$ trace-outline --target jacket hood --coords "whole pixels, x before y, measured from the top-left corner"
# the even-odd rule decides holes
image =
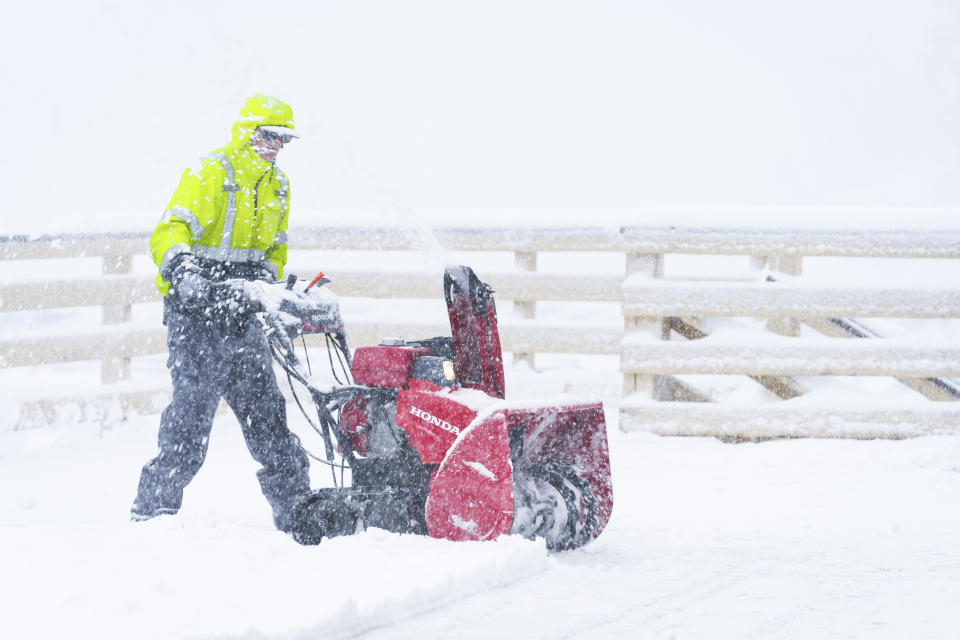
[[[263,125],[276,125],[295,129],[295,124],[291,107],[277,98],[264,94],[256,94],[246,99],[239,115],[232,128],[232,144],[246,144],[257,127]]]

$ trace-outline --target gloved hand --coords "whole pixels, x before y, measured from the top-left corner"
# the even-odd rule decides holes
[[[271,267],[274,265],[265,260],[255,264],[253,277],[252,280],[258,280],[270,283],[276,282],[275,272]]]
[[[192,310],[200,308],[208,304],[210,297],[210,281],[203,276],[196,258],[192,253],[184,252],[175,257],[171,269],[171,287],[175,294],[177,300],[185,309]]]
[[[234,278],[214,284],[213,295],[217,309],[229,315],[245,315],[266,310],[263,303],[264,297],[263,292],[271,287],[268,283],[258,280],[248,280],[244,278]]]

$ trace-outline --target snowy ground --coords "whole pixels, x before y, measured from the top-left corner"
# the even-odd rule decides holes
[[[537,369],[507,366],[508,397],[520,399],[570,394],[601,398],[607,406],[616,505],[608,528],[596,542],[577,552],[548,554],[542,544],[508,537],[491,543],[453,543],[374,530],[305,549],[272,528],[268,505],[260,495],[253,463],[230,413],[217,417],[207,462],[188,491],[179,515],[137,525],[126,520],[141,465],[154,454],[158,415],[109,425],[75,424],[22,431],[0,428],[0,541],[0,636],[15,638],[343,638],[503,637],[542,638],[847,638],[954,638],[960,621],[955,605],[960,595],[960,436],[890,441],[789,440],[735,445],[708,439],[625,435],[616,428],[620,385],[617,356],[537,355]],[[837,279],[947,287],[960,267],[933,261],[813,259],[805,263],[805,280]],[[0,370],[4,408],[20,394],[39,387],[77,390],[98,385],[96,362]],[[10,337],[99,324],[99,308],[3,313],[0,331]],[[621,321],[618,304],[538,304],[538,320],[616,327]],[[344,319],[410,312],[442,314],[442,306],[344,298]],[[667,258],[667,277],[683,277],[707,267],[735,274],[747,267],[747,259]],[[623,266],[591,258],[544,254],[541,271],[611,272]],[[165,386],[163,357],[134,358],[133,381]],[[0,270],[0,281],[49,276],[56,265],[8,262]],[[957,340],[954,321],[924,321],[919,341]],[[893,382],[848,380],[841,394],[887,395]],[[726,401],[763,402],[760,391],[727,381]],[[474,255],[470,261],[480,270],[509,268],[512,256]],[[133,323],[157,326],[159,305],[136,305]],[[67,261],[72,275],[100,272],[95,258]],[[319,450],[304,421],[293,413],[292,427]],[[888,335],[920,326],[895,321],[882,327]],[[316,468],[314,486],[330,482],[324,469]],[[509,323],[511,306],[505,301],[499,312]],[[134,270],[147,272],[150,266],[140,260]]]
[[[581,551],[552,555],[540,544],[510,537],[488,543],[454,543],[374,530],[307,548],[274,531],[239,430],[229,413],[216,419],[208,461],[190,488],[180,515],[133,525],[126,519],[141,464],[153,455],[157,415],[108,428],[90,425],[0,433],[0,539],[0,631],[4,637],[190,638],[389,638],[464,637],[583,638],[956,637],[960,616],[954,605],[960,598],[960,438],[925,438],[902,441],[794,440],[735,445],[709,440],[619,433],[615,411],[608,413],[615,489],[614,516],[602,537]],[[509,394],[551,394],[565,377],[583,381],[602,368],[595,363],[578,372],[559,359],[538,373],[521,366],[508,368]],[[617,375],[600,374],[587,390],[602,397],[616,388]],[[315,468],[314,484],[328,480]],[[292,419],[294,428],[304,433],[302,420]]]

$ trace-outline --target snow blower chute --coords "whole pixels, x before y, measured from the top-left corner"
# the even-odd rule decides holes
[[[445,270],[443,288],[452,336],[408,341],[386,337],[380,345],[357,348],[351,358],[335,295],[312,285],[300,292],[293,277],[285,284],[253,288],[264,310],[264,326],[276,360],[287,373],[300,409],[323,439],[326,455],[311,457],[332,467],[334,486],[314,491],[299,507],[294,537],[303,544],[318,544],[322,538],[353,533],[369,526],[454,540],[489,540],[505,534],[544,538],[550,550],[578,548],[600,535],[610,517],[613,499],[605,421],[601,402],[559,404],[506,401],[501,349],[493,293],[467,266],[454,266]],[[325,333],[336,384],[316,384],[294,352],[292,339],[302,333]],[[309,392],[316,409],[315,419],[295,395],[294,378]]]

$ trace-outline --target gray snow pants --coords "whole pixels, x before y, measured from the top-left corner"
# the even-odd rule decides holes
[[[309,461],[295,435],[288,431],[284,399],[279,390],[272,367],[272,360],[263,332],[252,317],[210,319],[198,314],[181,313],[169,299],[163,314],[168,330],[169,358],[167,364],[173,382],[173,401],[162,413],[158,436],[159,454],[143,467],[137,495],[131,511],[135,519],[179,511],[184,489],[197,473],[205,458],[214,414],[222,396],[239,421],[248,448],[253,458],[263,466],[257,473],[263,494],[272,507],[274,522],[278,529],[288,532],[292,526],[291,512],[300,499],[309,491]]]

